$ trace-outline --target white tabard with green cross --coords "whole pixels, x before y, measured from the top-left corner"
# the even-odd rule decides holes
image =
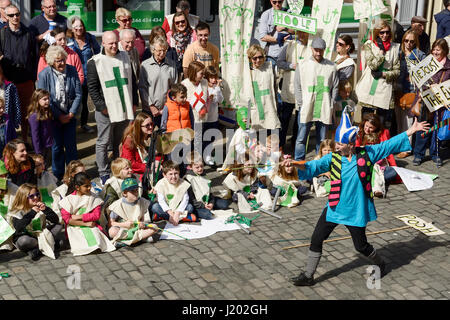
[[[115,247],[105,234],[97,227],[77,226],[67,225],[66,228],[67,233],[70,244],[72,254],[75,256],[88,254],[98,249],[99,249],[103,252],[110,252],[115,250]],[[87,213],[91,213],[94,209],[103,204],[103,200],[93,195],[86,195],[80,196],[72,194],[63,198],[60,202],[60,207],[68,212],[72,215],[82,215]]]
[[[301,123],[305,123],[315,121],[319,121],[325,124],[332,124],[332,119],[331,92],[333,88],[333,80],[336,73],[336,68],[333,62],[326,59],[323,59],[321,63],[317,63],[312,57],[302,64],[300,77],[303,103],[300,110],[300,119]]]
[[[101,54],[96,55],[93,57],[102,88],[103,94],[111,122],[119,122],[125,120],[133,120],[132,77],[132,68],[127,52],[119,51],[116,56],[111,57]]]
[[[266,62],[260,69],[251,70],[252,81],[254,96],[254,103],[251,112],[251,129],[273,129],[280,128],[280,124],[277,113],[274,90],[274,79],[273,70],[270,62]]]
[[[309,47],[302,45],[299,41],[289,40],[287,41],[286,58],[286,62],[292,63],[296,63],[297,67],[308,58],[311,56],[311,50]],[[288,103],[295,104],[294,86],[294,82],[295,70],[283,70],[283,80],[281,94],[282,101]]]
[[[358,102],[364,106],[386,109],[390,108],[392,96],[392,83],[387,82],[385,78],[374,79],[371,72],[369,65],[365,66],[366,63],[364,63],[365,68],[361,77],[355,87],[355,92],[358,98]],[[384,58],[384,62],[379,66],[378,70],[383,71],[392,71],[398,61],[400,45],[396,43],[392,43],[390,48],[384,56],[379,48],[370,39],[363,45],[363,53],[364,61],[374,61],[377,59]]]

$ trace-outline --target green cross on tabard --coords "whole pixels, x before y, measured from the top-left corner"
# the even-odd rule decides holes
[[[264,109],[261,97],[270,94],[270,90],[269,89],[261,90],[259,88],[257,81],[253,81],[253,86],[255,98],[255,100],[257,107],[258,112],[260,121],[265,119],[264,110]]]
[[[373,80],[369,93],[369,95],[374,96],[376,92],[378,86],[379,80],[380,79],[377,79],[373,78]],[[378,69],[378,70],[383,72],[388,71],[383,65]]]
[[[317,82],[316,80],[317,85],[315,85],[308,87],[308,91],[314,93],[316,93],[316,96],[314,105],[313,118],[320,118],[323,101],[323,95],[325,92],[329,92],[330,88],[328,86],[324,86],[324,76],[317,76]]]
[[[122,106],[123,112],[126,112],[126,107],[124,93],[123,86],[128,84],[128,78],[122,78],[120,72],[120,68],[118,67],[113,67],[113,69],[114,79],[112,80],[106,81],[105,84],[106,88],[117,87],[118,89],[121,102]]]

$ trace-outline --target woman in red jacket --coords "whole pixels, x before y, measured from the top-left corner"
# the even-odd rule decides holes
[[[365,135],[374,133],[378,135],[380,143],[381,142],[391,139],[390,134],[388,129],[384,128],[382,124],[378,115],[373,113],[369,113],[364,116],[364,120],[360,123],[355,146],[360,147],[363,143]],[[401,181],[396,172],[391,166],[397,166],[394,156],[391,154],[386,158],[389,164],[384,171],[385,182],[387,183],[392,182],[396,183],[400,183]]]
[[[131,162],[132,166],[131,166],[134,174],[138,174],[141,179],[145,170],[148,156],[149,138],[153,130],[153,119],[146,113],[141,112],[137,115],[135,120],[131,122],[125,131],[122,141],[122,148],[120,157],[127,159]]]

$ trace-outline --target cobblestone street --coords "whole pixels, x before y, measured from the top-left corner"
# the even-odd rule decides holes
[[[388,262],[388,274],[381,280],[381,289],[369,289],[367,285],[367,272],[368,262],[357,254],[350,239],[324,244],[324,253],[315,276],[317,283],[314,287],[295,287],[288,280],[303,268],[307,259],[308,247],[282,250],[286,247],[308,242],[327,199],[309,196],[297,208],[277,210],[282,220],[263,214],[252,223],[250,236],[240,230],[225,232],[219,232],[207,238],[187,241],[162,240],[154,244],[146,243],[130,248],[121,248],[111,253],[93,254],[73,258],[69,250],[63,251],[58,259],[54,260],[44,257],[34,263],[23,253],[16,251],[0,254],[0,272],[8,272],[11,277],[0,280],[0,299],[9,300],[41,299],[46,300],[72,299],[87,300],[106,299],[110,300],[123,299],[139,300],[158,299],[176,300],[181,299],[206,300],[211,299],[266,300],[343,299],[446,300],[450,298],[450,263],[449,259],[450,205],[450,165],[447,159],[439,170],[430,159],[419,167],[412,167],[412,156],[398,161],[399,166],[418,171],[439,174],[432,189],[410,193],[403,184],[389,186],[387,198],[375,200],[379,219],[368,224],[367,232],[406,226],[394,216],[402,214],[413,214],[434,225],[447,234],[430,237],[412,228],[368,236],[368,240]],[[86,163],[90,173],[94,174],[95,135],[80,134],[79,154]],[[69,289],[67,283],[71,268],[79,268],[81,275],[80,289]],[[343,226],[337,226],[331,237],[348,235],[348,230]],[[293,241],[271,242],[282,239],[302,239]],[[209,177],[217,178],[219,174],[212,172]],[[309,153],[307,159],[311,159],[313,154]]]

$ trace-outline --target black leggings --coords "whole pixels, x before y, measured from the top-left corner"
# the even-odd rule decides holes
[[[331,233],[338,224],[326,221],[327,206],[325,207],[317,223],[311,239],[310,250],[316,252],[322,253],[323,241],[327,239]],[[369,256],[373,251],[373,247],[367,241],[365,231],[366,227],[360,227],[350,226],[346,225],[346,226],[350,233],[356,250],[365,256]]]

